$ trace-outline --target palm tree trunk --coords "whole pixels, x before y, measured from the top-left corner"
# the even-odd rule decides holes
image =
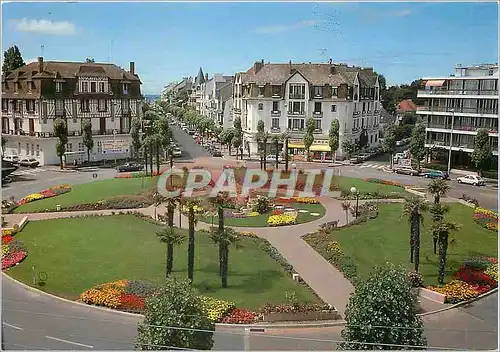
[[[167,245],[166,264],[166,277],[167,277],[171,274],[173,266],[173,245],[172,243],[168,243]]]
[[[440,195],[438,194],[436,194],[434,198],[434,204],[439,204],[440,202]]]
[[[346,216],[346,224],[348,224],[349,223],[348,218],[348,210],[347,208],[345,212]]]
[[[224,213],[223,209],[221,205],[219,205],[218,208],[218,229],[219,233],[223,233],[224,229]],[[223,274],[223,248],[222,243],[219,243],[219,275],[222,276]]]
[[[230,144],[229,142],[228,147],[229,156],[231,156],[231,142]]]
[[[174,208],[173,203],[172,205],[170,201],[169,202],[167,205],[167,223],[169,227],[173,227],[174,223]]]
[[[416,220],[415,226],[414,241],[414,262],[415,272],[418,272],[419,268],[419,259],[420,239],[420,218],[419,216],[415,216]]]
[[[439,254],[440,260],[439,258],[438,277],[438,283],[443,284],[444,282],[445,268],[447,256],[448,240],[448,236],[447,234],[445,235],[441,235],[439,241]]]
[[[146,177],[148,173],[148,157],[147,148],[144,148],[144,153],[145,163],[145,167]]]
[[[228,244],[224,244],[223,249],[223,253],[222,260],[223,258],[222,265],[222,271],[221,280],[222,286],[223,288],[227,288],[228,266],[228,257],[229,253]]]
[[[433,237],[433,253],[436,254],[437,254],[437,245],[438,239],[437,237]]]
[[[157,174],[161,173],[160,172],[160,148],[158,142],[156,145],[156,164]]]
[[[285,171],[288,172],[289,161],[288,154],[288,138],[286,138],[285,141]]]
[[[89,165],[90,163],[90,149],[87,148],[88,160]]]
[[[150,145],[150,149],[149,147],[150,151],[149,154],[150,162],[150,166],[151,178],[153,175],[153,147],[151,143]]]
[[[194,274],[194,261],[195,255],[194,251],[196,249],[194,248],[195,244],[195,233],[194,224],[195,220],[194,215],[194,209],[191,205],[191,207],[189,207],[189,219],[188,242],[188,278],[192,284],[193,280]]]
[[[410,262],[413,263],[414,261],[414,229],[413,220],[412,223],[410,225]]]
[[[268,169],[267,168],[267,162],[266,158],[267,154],[267,143],[266,139],[263,143],[263,158],[264,170]]]

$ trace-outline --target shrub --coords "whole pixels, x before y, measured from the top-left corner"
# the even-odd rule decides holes
[[[482,177],[492,179],[498,179],[498,172],[496,171],[482,171]]]
[[[259,196],[257,197],[257,201],[255,205],[252,210],[259,213],[260,214],[264,214],[268,212],[270,207],[270,202],[268,198],[267,197]]]
[[[475,207],[478,207],[479,205],[479,201],[476,199],[468,196],[467,194],[463,193],[461,197],[459,198],[467,202],[475,205]]]
[[[428,169],[440,171],[447,171],[448,169],[447,165],[443,164],[433,163],[423,163],[422,165],[421,163],[421,168],[426,169]]]
[[[126,287],[124,292],[129,295],[136,295],[142,297],[147,297],[151,295],[156,292],[157,288],[157,286],[152,283],[148,281],[142,280],[131,280]]]
[[[408,272],[407,275],[407,279],[410,283],[412,287],[416,288],[423,287],[423,278],[421,274],[417,272]]]
[[[204,296],[200,296],[201,304],[205,311],[209,319],[215,322],[218,322],[225,316],[235,308],[234,303],[227,301],[219,300],[215,298],[211,297]]]

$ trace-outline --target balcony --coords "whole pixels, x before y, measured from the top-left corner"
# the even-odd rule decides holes
[[[361,112],[359,111],[354,111],[353,113],[353,117],[355,117],[355,118],[359,116]]]
[[[271,111],[271,116],[274,117],[280,117],[281,115],[281,111],[277,110],[273,111]]]
[[[276,99],[280,99],[281,100],[282,98],[281,93],[279,93],[273,92],[272,94],[272,98]]]
[[[373,114],[372,111],[368,110],[366,111],[366,115],[371,116]]]
[[[469,95],[492,96],[498,96],[498,90],[452,90],[442,89],[439,89],[435,90],[418,90],[418,92],[417,96],[423,95],[421,96],[443,95]]]
[[[323,112],[319,111],[314,111],[313,113],[313,117],[315,118],[319,118],[323,117]]]
[[[498,128],[486,126],[479,126],[469,125],[461,124],[463,125],[455,124],[454,123],[453,130],[475,132],[479,129],[483,128],[488,129],[488,132],[494,134],[498,133]],[[425,125],[428,128],[436,128],[448,130],[451,130],[451,124],[450,124],[429,123]]]
[[[471,114],[492,115],[498,115],[498,109],[471,108],[467,107],[459,107],[451,108],[453,107],[432,106],[417,106],[417,111],[440,112],[446,112],[452,114],[451,109],[453,109],[455,113],[467,113]]]
[[[322,134],[323,130],[322,132],[322,129],[315,129],[313,132],[313,134]]]
[[[359,131],[362,129],[359,127],[353,127],[352,129],[352,133],[354,133]]]
[[[305,98],[305,94],[289,94],[289,99],[300,100],[304,100]]]
[[[323,99],[323,95],[313,95],[312,98],[315,99]]]
[[[305,112],[303,111],[288,111],[288,115],[299,116],[304,116],[305,114]]]
[[[279,133],[281,132],[281,128],[279,127],[271,127],[271,133]]]

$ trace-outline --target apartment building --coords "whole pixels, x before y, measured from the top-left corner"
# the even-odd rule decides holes
[[[203,72],[203,69],[200,67],[199,71],[195,79],[192,89],[192,91],[188,99],[188,106],[192,107],[196,109],[196,111],[200,112],[201,110],[201,104],[203,96],[203,93],[202,86],[208,79],[208,73],[206,76]]]
[[[21,158],[34,157],[38,159],[41,165],[58,164],[59,158],[56,153],[56,143],[58,139],[53,133],[53,125],[56,118],[66,119],[68,132],[68,143],[66,147],[66,162],[87,160],[87,151],[83,144],[82,135],[82,123],[86,118],[91,121],[94,147],[91,151],[91,159],[96,161],[105,159],[124,158],[131,155],[131,138],[129,133],[132,119],[142,117],[141,82],[135,71],[135,62],[130,62],[129,72],[113,64],[45,61],[40,56],[37,61],[2,75],[2,132],[7,140],[5,153],[17,155]]]
[[[224,92],[227,92],[227,87],[231,86],[234,77],[215,73],[211,79],[208,79],[208,73],[206,76],[205,82],[201,84],[201,93],[200,106],[199,110],[200,114],[209,118],[222,125],[223,107],[223,100],[221,96],[221,90],[225,88]]]
[[[256,134],[258,121],[263,120],[267,130],[272,136],[287,131],[290,135],[288,154],[303,155],[305,151],[303,141],[306,119],[313,118],[315,123],[314,142],[310,149],[314,158],[331,158],[331,151],[328,142],[328,135],[332,119],[338,119],[340,127],[340,147],[336,155],[339,159],[346,154],[342,149],[342,142],[347,138],[357,143],[363,133],[368,138],[368,147],[379,145],[380,115],[381,104],[378,78],[371,68],[364,68],[349,66],[345,64],[323,63],[295,64],[291,62],[283,64],[265,63],[263,60],[255,63],[248,71],[236,74],[233,92],[233,105],[234,115],[241,118],[244,135],[244,149],[253,153],[257,152]]]
[[[452,164],[465,165],[470,164],[470,156],[474,149],[474,137],[480,128],[489,129],[490,142],[494,155],[498,156],[498,82],[499,78],[498,69],[498,64],[484,64],[466,67],[457,66],[453,75],[449,77],[423,78],[423,89],[418,91],[418,98],[424,99],[424,106],[418,107],[417,112],[427,125],[426,132],[426,147],[437,150],[446,151],[452,150]]]

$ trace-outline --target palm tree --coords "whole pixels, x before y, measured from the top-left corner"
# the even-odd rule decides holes
[[[432,219],[434,223],[438,223],[443,221],[444,220],[444,216],[449,210],[449,206],[441,204],[442,203],[435,203],[429,209],[432,215]],[[437,254],[437,250],[438,236],[433,235],[433,250],[434,254]]]
[[[351,205],[350,201],[346,199],[347,200],[342,201],[341,204],[342,209],[345,211],[346,219],[346,224],[348,224],[349,223],[348,218],[348,213]]]
[[[440,198],[446,195],[450,189],[450,186],[444,180],[440,179],[434,179],[429,183],[427,187],[427,191],[434,196],[434,203],[436,204],[440,203]]]
[[[278,135],[274,135],[272,138],[274,146],[275,156],[275,168],[278,169],[279,167],[279,148],[280,136]]]
[[[216,230],[220,233],[224,232],[224,210],[223,206],[225,202],[225,193],[223,192],[218,192],[217,196],[213,198],[210,200],[213,205],[217,208],[218,220],[218,230]],[[223,250],[222,245],[223,244],[219,243],[219,275],[221,276],[223,275],[222,271],[223,265]]]
[[[185,237],[182,233],[171,226],[168,226],[157,232],[156,234],[160,241],[167,244],[166,259],[166,278],[171,274],[173,266],[173,250],[175,245],[180,245],[185,241]]]
[[[410,223],[410,261],[415,264],[415,271],[418,272],[419,266],[420,233],[420,225],[423,220],[422,213],[428,209],[428,206],[425,200],[419,197],[412,197],[406,199],[404,206],[403,212],[405,216],[407,216]]]
[[[167,217],[167,222],[168,226],[172,227],[174,223],[174,213],[178,199],[174,197],[171,197],[167,199],[167,207],[166,205],[167,211],[166,213]],[[179,223],[179,227],[180,229],[180,225]]]
[[[285,156],[285,171],[288,172],[289,161],[288,150],[288,144],[290,136],[290,135],[289,131],[286,131],[282,133],[281,139],[284,140]]]
[[[195,198],[185,198],[182,202],[188,210],[188,278],[192,284],[193,280],[194,274],[195,245],[195,226],[196,222],[195,211],[195,207],[199,207],[201,203],[199,199]]]
[[[221,257],[221,267],[220,271],[221,280],[221,284],[223,288],[227,288],[228,267],[229,255],[229,245],[238,245],[239,238],[236,231],[230,228],[225,228],[222,232],[217,230],[212,230],[210,236],[213,242],[219,246],[219,250],[223,251],[222,252]]]
[[[433,236],[438,238],[439,248],[439,255],[438,278],[438,282],[443,285],[444,282],[445,268],[447,256],[447,251],[449,243],[449,239],[450,233],[458,230],[459,226],[452,222],[443,221],[438,222],[434,223],[431,228],[431,232]]]

